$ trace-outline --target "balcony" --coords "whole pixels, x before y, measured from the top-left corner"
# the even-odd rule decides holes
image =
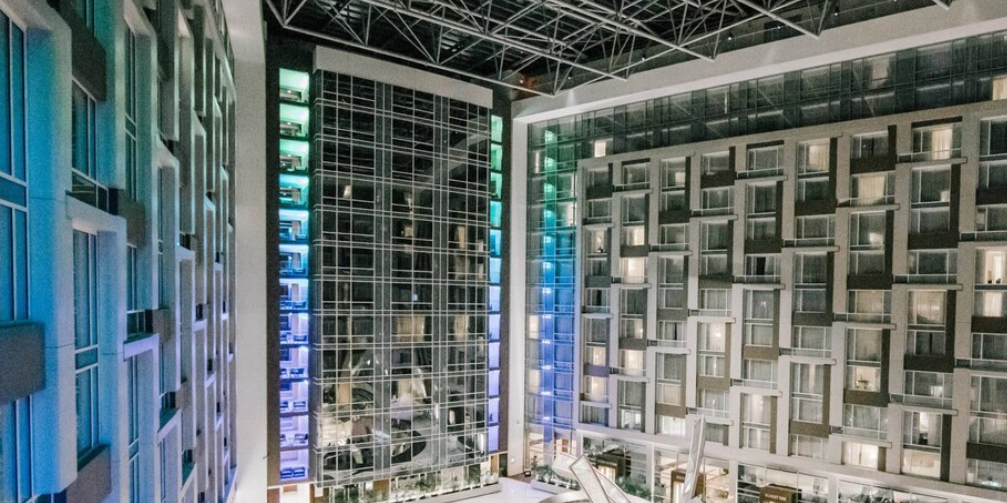
[[[106,212],[111,212],[109,192],[107,188],[88,176],[75,170],[72,170],[71,181],[71,188],[66,195]]]
[[[991,230],[989,231],[985,231],[965,232],[960,234],[960,241],[966,242],[1007,241],[1007,230]]]
[[[608,404],[608,394],[603,394],[581,393],[580,398],[581,402],[588,402],[602,404]]]
[[[281,310],[306,310],[308,307],[308,300],[297,299],[281,298],[280,302],[280,306]]]
[[[898,159],[898,163],[909,163],[948,160],[957,159],[961,157],[961,148],[953,148],[944,150],[936,150],[899,154]]]
[[[887,431],[870,428],[849,426],[832,426],[830,433],[882,441],[885,441],[887,437]]]
[[[775,167],[777,168],[757,169],[751,169],[737,173],[737,179],[749,179],[766,177],[783,176],[783,167]]]
[[[835,321],[846,322],[876,323],[889,324],[891,321],[891,315],[887,313],[835,313],[834,318]]]
[[[732,317],[732,311],[729,309],[716,309],[703,308],[699,309],[689,309],[689,316],[719,317]]]
[[[646,374],[646,369],[633,367],[612,367],[612,373],[615,374],[630,377],[644,377]]]
[[[716,216],[721,215],[729,215],[733,214],[734,206],[730,206],[726,207],[706,208],[701,209],[697,209],[692,211],[692,216],[695,217]]]
[[[840,206],[855,207],[877,206],[884,205],[890,205],[895,203],[895,195],[884,195],[882,196],[877,196],[853,198],[848,199],[841,203]]]
[[[974,358],[967,359],[957,359],[954,366],[957,368],[994,371],[1003,372],[1007,372],[1007,360],[986,359]]]
[[[895,283],[906,284],[933,284],[948,285],[957,283],[957,274],[953,273],[947,273],[943,274],[903,274],[894,276]]]
[[[777,388],[777,382],[753,379],[731,379],[732,386],[742,386],[756,388],[776,390]]]
[[[969,420],[969,435],[968,442],[973,443],[1002,446],[1007,446],[1007,414],[1002,414],[977,411],[971,411],[971,416]]]
[[[288,364],[290,365],[281,365],[280,370],[280,379],[306,379],[308,376],[307,365]]]
[[[927,407],[932,407],[944,409],[952,409],[952,397],[947,397],[924,395],[917,395],[901,394],[891,393],[890,398],[891,402],[908,405],[915,405]]]
[[[306,166],[302,161],[302,157],[299,155],[287,153],[280,153],[280,171],[284,173],[302,173],[306,172]]]
[[[659,339],[651,341],[658,347],[673,348],[685,348],[687,344],[687,340],[667,339]]]
[[[641,190],[649,190],[650,186],[650,181],[635,181],[627,183],[614,185],[613,189],[616,192],[625,192]]]
[[[656,402],[659,403],[674,406],[679,406],[683,405],[682,400],[683,396],[681,383],[676,381],[666,381],[658,379],[656,386]]]
[[[689,243],[660,243],[662,244],[651,245],[651,251],[665,252],[672,251],[689,251]]]
[[[791,348],[780,348],[779,352],[781,356],[796,356],[818,358],[831,358],[831,349],[827,348],[804,348],[795,347]]]
[[[608,216],[601,216],[585,217],[583,220],[583,225],[597,225],[612,224],[612,219],[610,215]]]
[[[687,413],[692,414],[696,414],[703,415],[709,417],[725,419],[729,418],[730,414],[729,410],[724,410],[711,408],[701,407],[694,408],[687,408]]]
[[[805,238],[783,239],[783,248],[817,247],[828,246],[834,246],[835,242],[833,237],[828,237],[820,238],[817,237],[813,238]]]
[[[281,330],[280,335],[280,344],[295,344],[299,345],[308,343],[308,333],[293,333],[289,330]]]
[[[778,274],[762,274],[758,275],[748,275],[734,276],[734,283],[751,284],[779,284],[781,280],[781,276]]]

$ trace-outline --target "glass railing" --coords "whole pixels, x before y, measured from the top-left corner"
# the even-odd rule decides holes
[[[856,207],[895,204],[895,195],[883,195],[881,196],[872,196],[851,198],[847,200],[847,205]]]
[[[745,179],[763,177],[779,176],[783,174],[783,167],[771,167],[773,168],[755,169],[750,169],[738,173],[738,179]]]
[[[109,211],[109,204],[108,189],[93,179],[76,170],[71,170],[71,187],[68,195],[85,203],[95,207],[103,211]]]
[[[696,209],[692,211],[692,215],[699,217],[705,216],[726,215],[733,213],[734,207],[732,206],[728,206],[726,207],[719,207]]]
[[[753,274],[749,275],[734,276],[734,283],[757,284],[773,284],[780,283],[781,277],[779,274]]]
[[[926,395],[896,394],[891,394],[891,401],[894,403],[900,403],[910,405],[916,405],[949,409],[952,407],[952,398],[939,396]]]
[[[961,148],[954,148],[952,149],[927,151],[899,154],[898,158],[898,162],[902,163],[946,160],[955,159],[961,157]]]
[[[795,247],[834,246],[834,237],[809,237],[805,238],[799,237],[800,238],[788,239],[783,239],[783,246],[788,248]]]
[[[650,246],[653,251],[687,251],[689,248],[689,243],[663,243]]]
[[[835,427],[834,433],[851,436],[879,440],[885,440],[887,437],[887,431],[865,427],[845,426]]]
[[[969,442],[1002,446],[1007,446],[1007,414],[995,414],[976,411],[972,411],[969,426]]]
[[[895,275],[895,281],[899,283],[916,284],[953,284],[957,282],[957,273],[932,273],[928,274],[924,273],[909,273],[911,274]]]
[[[834,316],[835,321],[855,322],[874,323],[890,323],[891,319],[891,315],[886,313],[836,313]]]

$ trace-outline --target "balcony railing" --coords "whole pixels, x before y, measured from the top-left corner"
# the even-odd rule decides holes
[[[657,346],[665,347],[682,348],[686,347],[688,341],[684,340],[664,339],[658,339],[654,341]]]
[[[581,393],[580,399],[585,402],[600,403],[608,404],[608,394],[603,394]]]
[[[108,189],[93,179],[73,169],[71,176],[71,189],[69,190],[68,195],[80,201],[106,212],[110,212],[110,201]]]
[[[639,190],[646,190],[650,188],[650,181],[644,181],[642,182],[634,182],[616,185],[615,185],[613,190],[623,192]]]
[[[708,208],[698,209],[692,210],[692,216],[697,217],[720,215],[728,215],[732,214],[734,209],[733,206],[729,206],[725,207],[713,208]]]
[[[821,358],[827,358],[831,357],[831,349],[815,348],[803,348],[796,347],[792,348],[780,348],[780,355],[782,356],[786,355],[810,357]]]
[[[730,412],[727,410],[723,410],[710,408],[700,407],[694,408],[688,408],[687,411],[689,413],[698,414],[710,417],[719,418],[729,418]]]
[[[738,179],[745,179],[765,177],[779,176],[783,174],[783,167],[775,167],[777,168],[759,169],[751,169],[740,172],[736,175]]]
[[[609,214],[609,216],[603,216],[585,217],[583,221],[584,225],[609,224],[612,223],[612,218]]]
[[[632,377],[642,377],[646,375],[646,369],[627,367],[616,367],[611,370],[616,370],[613,373],[620,375]]]
[[[847,205],[854,207],[872,206],[893,204],[895,201],[895,195],[883,195],[885,196],[871,197],[866,197],[852,198],[847,201]]]
[[[1007,371],[1007,360],[1002,360],[982,358],[973,358],[969,359],[956,359],[956,368],[963,368],[980,370]]]
[[[980,241],[1007,241],[1007,230],[992,230],[988,231],[978,231],[961,233],[960,240],[969,242]]]
[[[971,411],[972,416],[969,421],[969,442],[984,444],[1003,446],[1007,446],[1007,414],[999,414],[976,411]]]
[[[307,333],[293,333],[288,330],[281,330],[280,335],[280,344],[307,344],[309,340]]]
[[[702,308],[698,309],[689,309],[689,316],[698,316],[721,317],[732,317],[731,309],[715,309]]]
[[[732,379],[731,381],[732,385],[739,386],[754,387],[756,388],[771,389],[775,390],[777,387],[777,382],[773,381],[769,381],[753,379]]]
[[[891,315],[886,313],[835,313],[834,318],[835,321],[850,322],[881,323],[890,323],[891,319]]]
[[[956,149],[939,150],[920,152],[907,153],[898,155],[898,162],[903,163],[930,161],[955,159],[961,157],[961,148],[954,148]]]
[[[896,283],[913,284],[953,284],[957,283],[957,274],[953,273],[937,274],[922,274],[916,273],[914,274],[895,275],[894,279]]]
[[[763,274],[759,275],[748,275],[734,276],[734,283],[753,284],[778,284],[781,280],[781,276],[778,274]]]
[[[887,437],[887,431],[861,427],[845,426],[835,426],[831,428],[831,433],[879,440],[885,440]]]
[[[916,405],[949,409],[952,407],[952,398],[926,395],[921,395],[899,394],[892,393],[890,396],[891,402],[912,405]]]
[[[833,246],[835,241],[833,237],[826,237],[822,238],[801,238],[787,239],[783,240],[783,246],[787,248],[806,247]]]
[[[662,243],[651,246],[651,251],[686,251],[690,248],[688,243]]]

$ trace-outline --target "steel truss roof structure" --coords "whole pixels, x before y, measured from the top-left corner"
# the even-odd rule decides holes
[[[554,95],[602,79],[625,79],[636,71],[696,58],[713,61],[721,51],[792,36],[805,36],[816,40],[823,29],[839,23],[840,9],[856,16],[843,15],[853,22],[935,3],[947,9],[951,0],[800,0],[264,0],[282,28],[388,58],[444,71],[458,76],[487,81],[535,94]],[[735,33],[750,40],[736,43]]]

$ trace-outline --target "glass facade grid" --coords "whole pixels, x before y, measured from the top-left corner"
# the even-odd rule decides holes
[[[488,426],[500,420],[492,408],[499,395],[499,347],[500,273],[502,226],[502,188],[499,184],[501,149],[493,147],[489,110],[459,101],[365,79],[319,70],[312,77],[311,191],[305,203],[310,213],[310,312],[314,329],[311,341],[311,418],[312,470],[315,486],[328,488],[331,501],[352,501],[365,491],[380,491],[375,496],[384,502],[455,491],[495,482],[487,453],[498,448]]]

